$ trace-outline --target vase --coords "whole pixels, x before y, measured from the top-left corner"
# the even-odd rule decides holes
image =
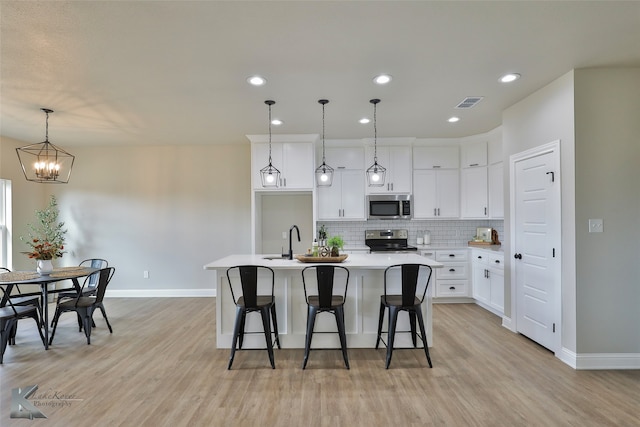
[[[37,260],[37,267],[36,271],[42,276],[46,276],[52,274],[53,270],[52,260]]]

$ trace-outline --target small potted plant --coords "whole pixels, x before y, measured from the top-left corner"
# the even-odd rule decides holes
[[[326,243],[327,237],[327,231],[325,225],[321,225],[320,229],[318,231],[318,239],[319,247],[323,247],[327,245]]]
[[[65,235],[67,231],[64,227],[64,222],[58,222],[58,217],[59,213],[55,196],[51,196],[48,207],[43,210],[36,211],[36,216],[39,222],[39,225],[28,224],[29,230],[28,237],[21,236],[19,239],[23,241],[32,249],[28,252],[22,252],[30,258],[37,260],[37,271],[42,274],[47,274],[53,271],[51,260],[62,257],[63,253],[65,239]]]
[[[328,239],[327,244],[331,249],[331,257],[335,257],[339,256],[339,252],[344,246],[344,241],[341,236],[332,236],[332,237]]]

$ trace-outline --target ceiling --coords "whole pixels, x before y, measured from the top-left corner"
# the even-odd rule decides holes
[[[42,106],[56,111],[49,118],[49,139],[58,146],[202,144],[249,143],[245,135],[268,133],[266,98],[275,100],[272,115],[285,123],[272,129],[274,134],[322,133],[322,109],[316,100],[326,97],[326,139],[373,137],[373,126],[358,124],[358,119],[373,114],[372,97],[383,100],[377,107],[377,137],[460,137],[486,132],[501,124],[501,111],[574,68],[613,66],[640,66],[640,2],[596,1],[543,2],[330,1],[40,1],[0,1],[0,135],[31,143],[44,141],[45,119]],[[471,109],[460,110],[453,108],[467,96],[483,96],[483,100]],[[500,75],[507,72],[521,73],[522,78],[508,86],[497,81]],[[372,78],[380,73],[390,73],[394,80],[386,86],[373,85]],[[269,79],[263,87],[248,86],[246,78],[257,73]],[[453,114],[462,119],[456,124],[446,122]]]

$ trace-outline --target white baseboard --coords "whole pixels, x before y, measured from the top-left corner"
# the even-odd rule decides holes
[[[502,319],[502,326],[509,330],[513,332],[516,332],[514,323],[510,317],[503,316]]]
[[[592,353],[578,354],[563,347],[556,355],[563,362],[577,370],[627,370],[625,369],[635,370],[640,369],[640,354],[636,353]]]
[[[121,298],[154,297],[216,297],[216,289],[157,289],[155,290],[143,289],[137,290],[107,290],[105,297]]]

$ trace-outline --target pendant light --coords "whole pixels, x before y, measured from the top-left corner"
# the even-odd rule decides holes
[[[326,164],[325,159],[325,106],[329,101],[325,99],[321,99],[317,101],[322,105],[322,163],[315,171],[316,180],[317,186],[322,186],[327,187],[332,185],[332,181],[333,177],[334,169]]]
[[[29,145],[18,148],[16,150],[25,178],[29,181],[43,183],[68,183],[75,157],[69,153],[49,142],[48,137],[48,121],[49,115],[53,110],[44,108],[40,109],[46,114],[46,136],[43,142]]]
[[[372,103],[374,107],[374,161],[373,165],[366,170],[368,186],[377,187],[383,186],[385,182],[386,169],[377,163],[377,124],[376,109],[377,105],[380,101],[380,99],[371,99],[369,103]]]
[[[275,101],[271,100],[266,100],[264,103],[268,105],[269,133],[269,152],[268,165],[260,170],[262,186],[268,188],[278,188],[280,181],[280,171],[272,165],[271,148],[272,137],[271,126],[271,106],[275,104]]]

